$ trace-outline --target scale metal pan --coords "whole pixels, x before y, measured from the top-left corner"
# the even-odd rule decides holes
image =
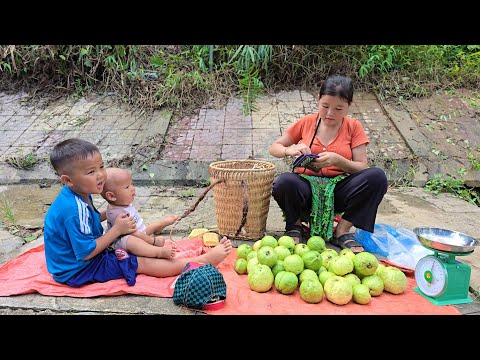
[[[422,245],[433,250],[456,253],[472,253],[476,246],[480,245],[479,241],[472,237],[462,233],[446,229],[427,227],[415,227],[413,231]]]

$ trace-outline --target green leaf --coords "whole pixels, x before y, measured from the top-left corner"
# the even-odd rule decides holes
[[[33,241],[33,240],[37,239],[37,236],[35,235],[31,235],[26,237],[25,236],[24,241],[29,242]]]

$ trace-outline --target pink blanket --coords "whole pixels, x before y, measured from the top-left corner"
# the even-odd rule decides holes
[[[86,297],[105,296],[113,296],[127,294],[131,294],[162,297],[173,297],[172,283],[176,277],[158,278],[138,274],[135,286],[129,286],[124,279],[113,280],[105,283],[98,283],[86,285],[79,288],[74,288],[56,282],[48,272],[46,268],[44,249],[45,245],[41,244],[4,264],[0,269],[0,296],[7,296],[25,294],[38,292],[43,295],[54,296]],[[177,257],[193,257],[201,254],[203,248],[202,239],[191,240],[185,239],[176,242],[178,251]]]
[[[228,257],[221,263],[217,267],[224,277],[227,285],[227,299],[223,309],[204,311],[209,314],[227,315],[231,314],[242,315],[297,315],[301,314],[332,315],[374,314],[381,315],[460,315],[459,311],[452,305],[442,306],[436,306],[418,294],[413,289],[416,285],[413,275],[407,276],[408,282],[407,290],[402,295],[395,295],[385,292],[381,295],[373,298],[369,305],[360,305],[353,302],[342,306],[335,305],[324,299],[318,304],[308,304],[300,298],[298,291],[291,295],[280,294],[274,287],[266,293],[256,293],[248,287],[247,275],[239,275],[232,269],[236,258],[236,251],[232,251]],[[109,296],[131,294],[160,297],[173,297],[172,285],[176,277],[158,278],[142,275],[137,276],[136,286],[128,286],[124,279],[114,280],[104,283],[95,283],[78,288],[74,288],[55,282],[46,268],[43,244],[28,251],[3,265],[0,269],[0,296],[18,295],[37,292],[43,295],[54,296],[84,297]],[[185,239],[177,242],[178,256],[191,257],[196,256],[204,251],[202,240],[191,240]]]

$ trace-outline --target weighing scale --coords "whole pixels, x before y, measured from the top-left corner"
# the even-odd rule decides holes
[[[471,270],[470,266],[455,260],[455,256],[464,256],[472,253],[475,247],[480,244],[476,239],[462,233],[445,229],[426,227],[416,227],[413,231],[422,245],[426,248],[433,251],[434,255],[428,255],[420,259],[415,268],[415,279],[418,287],[413,288],[415,291],[436,305],[462,304],[472,302],[468,295],[469,289]]]

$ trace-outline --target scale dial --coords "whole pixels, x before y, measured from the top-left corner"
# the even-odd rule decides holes
[[[447,283],[447,274],[443,264],[436,256],[426,256],[418,261],[415,270],[415,278],[418,288],[426,295],[432,297],[440,296],[445,290]]]

